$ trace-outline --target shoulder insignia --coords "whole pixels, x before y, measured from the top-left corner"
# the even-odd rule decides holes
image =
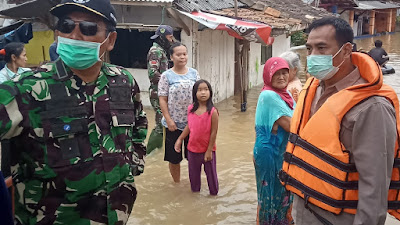
[[[114,66],[111,66],[107,68],[109,69],[109,70],[112,74],[119,75],[121,74],[121,69],[118,68]]]

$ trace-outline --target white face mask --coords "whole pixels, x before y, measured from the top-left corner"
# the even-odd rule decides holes
[[[342,46],[337,52],[334,56],[330,55],[311,55],[307,56],[307,70],[309,74],[320,80],[327,80],[331,78],[339,71],[340,67],[344,62],[345,58],[337,67],[333,66],[333,60],[342,49],[344,46],[343,44]]]

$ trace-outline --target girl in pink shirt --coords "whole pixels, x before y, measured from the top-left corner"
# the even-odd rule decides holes
[[[188,147],[188,158],[189,176],[192,192],[199,192],[201,187],[201,168],[204,163],[204,170],[206,174],[210,193],[212,195],[217,195],[218,191],[218,180],[216,170],[216,156],[215,152],[216,148],[215,144],[218,127],[218,113],[212,102],[212,91],[210,83],[205,80],[199,80],[194,84],[192,93],[193,97],[193,104],[188,106],[188,124],[178,139],[175,144],[175,151],[180,152],[181,150],[182,142],[190,133]]]

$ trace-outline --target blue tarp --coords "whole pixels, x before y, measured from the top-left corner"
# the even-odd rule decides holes
[[[16,29],[0,36],[0,49],[3,49],[6,44],[13,42],[19,42],[28,43],[30,39],[34,38],[33,37],[32,24],[30,23],[25,23]],[[0,69],[4,68],[5,63],[4,61],[0,61]]]
[[[2,172],[0,170],[0,212],[1,224],[4,225],[11,225],[15,224],[13,222],[12,210],[10,194],[6,186]]]
[[[19,42],[28,43],[30,39],[34,38],[33,37],[32,24],[30,23],[25,23],[16,29],[3,35],[0,35],[0,49],[3,49],[5,45],[11,42]]]

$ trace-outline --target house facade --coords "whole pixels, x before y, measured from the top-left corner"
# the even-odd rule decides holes
[[[290,36],[293,32],[304,29],[315,19],[328,14],[325,10],[312,7],[307,5],[300,0],[279,0],[267,1],[239,0],[237,6],[237,16],[234,11],[235,0],[110,0],[115,7],[118,22],[117,27],[118,38],[114,50],[105,56],[107,61],[127,68],[133,75],[139,84],[145,105],[150,105],[147,92],[150,85],[147,73],[147,53],[152,44],[151,37],[160,24],[166,24],[172,26],[175,31],[174,36],[187,46],[189,55],[188,65],[198,70],[202,78],[210,81],[214,90],[213,101],[218,102],[230,97],[241,89],[247,89],[263,83],[262,76],[263,66],[268,57],[277,56],[290,49]],[[225,31],[211,29],[179,12],[186,12],[190,13],[196,11],[206,12],[225,17],[228,20],[234,18],[238,20],[249,21],[268,25],[273,29],[269,35],[272,39],[271,43],[250,42],[245,40],[239,41]],[[20,18],[36,17],[40,14],[50,29],[54,29],[54,22],[44,14],[51,6],[42,7],[43,12],[32,12],[27,6],[24,11],[22,7],[7,11],[8,15],[15,15]],[[31,52],[41,52],[43,61],[47,60],[48,46],[51,42],[51,35],[46,35],[46,43],[34,43],[42,49],[31,49]],[[246,61],[241,61],[236,58],[238,49],[243,50],[241,56]],[[238,69],[242,69],[243,76],[239,80]],[[41,34],[47,30],[39,26]],[[47,4],[47,1],[40,1],[41,4]],[[28,4],[39,4],[34,2]]]
[[[199,0],[195,1],[187,0],[182,1],[178,0],[138,1],[114,0],[112,2],[117,12],[118,26],[118,37],[115,49],[110,54],[111,63],[122,65],[130,70],[141,87],[142,97],[145,105],[149,105],[147,92],[150,84],[147,76],[146,61],[147,52],[153,42],[149,39],[160,23],[172,26],[176,31],[174,36],[187,46],[189,58],[188,66],[198,69],[201,78],[210,81],[214,91],[213,102],[219,102],[232,96],[238,92],[237,60],[235,60],[235,37],[231,36],[225,31],[209,29],[204,25],[180,13],[180,11],[190,12],[197,11],[208,12],[228,18],[236,18],[234,14],[234,0],[223,1],[213,0]],[[314,19],[329,14],[324,10],[309,7],[299,0],[296,4],[289,0],[283,0],[288,2],[288,10],[291,5],[304,4],[307,13],[287,13],[284,8],[278,8],[282,1],[276,1],[272,6],[267,0],[261,4],[250,1],[238,1],[238,19],[268,24],[272,27],[271,37],[275,40],[268,46],[264,43],[248,42],[248,50],[246,58],[246,90],[263,83],[262,74],[264,62],[270,57],[277,56],[290,49],[290,36],[293,32],[304,29]]]
[[[381,33],[394,32],[396,27],[396,19],[400,7],[400,3],[385,1],[344,0],[320,0],[317,5],[320,7],[338,15],[349,23],[353,28],[355,36],[372,35]],[[316,0],[314,2],[310,4],[316,4]]]

